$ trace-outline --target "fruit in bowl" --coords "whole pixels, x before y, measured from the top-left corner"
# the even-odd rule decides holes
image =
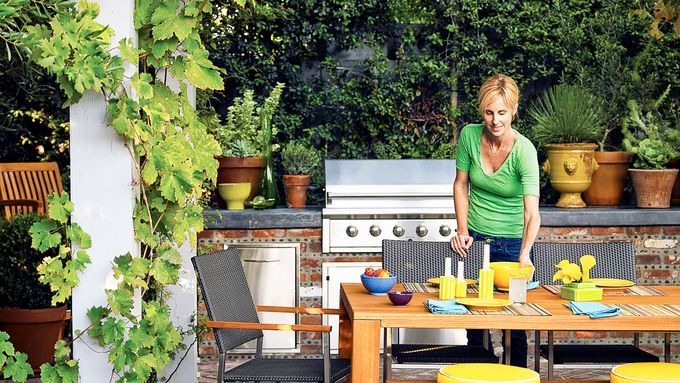
[[[402,306],[408,304],[411,300],[413,296],[413,292],[403,291],[395,291],[393,292],[387,292],[389,300],[395,305],[400,306]]]
[[[361,281],[363,285],[370,294],[375,295],[385,295],[396,283],[397,278],[384,269],[378,269],[374,271],[373,275],[367,275],[368,268],[361,276]]]
[[[522,268],[519,267],[519,262],[491,262],[489,266],[494,272],[494,284],[498,290],[509,290],[509,285],[510,275],[514,275],[519,274],[524,276],[528,281],[531,277],[534,270],[533,266],[526,266]]]

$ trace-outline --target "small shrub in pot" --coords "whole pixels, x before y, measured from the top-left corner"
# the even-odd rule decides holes
[[[281,162],[285,173],[283,177],[288,207],[301,208],[306,206],[307,187],[310,181],[310,174],[314,172],[321,162],[321,155],[313,148],[300,142],[292,141],[283,148],[281,155]]]

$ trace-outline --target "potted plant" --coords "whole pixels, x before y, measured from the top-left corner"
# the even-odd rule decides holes
[[[300,142],[295,141],[291,141],[283,149],[281,155],[281,160],[284,171],[283,179],[288,207],[294,208],[302,208],[306,207],[307,188],[310,182],[310,175],[319,165],[321,161],[321,157],[317,151],[313,148]]]
[[[552,187],[561,194],[556,207],[577,208],[587,206],[579,195],[590,186],[591,176],[598,166],[593,153],[597,147],[595,143],[602,135],[604,128],[604,114],[601,100],[589,93],[582,87],[570,85],[557,85],[547,91],[532,104],[528,112],[535,122],[531,136],[540,144],[545,146],[548,152],[548,159],[543,165],[543,170],[549,174]]]
[[[278,83],[260,107],[254,99],[254,92],[247,88],[241,97],[236,97],[232,105],[228,108],[225,123],[217,125],[208,124],[211,133],[221,145],[223,153],[218,159],[219,164],[217,180],[217,184],[247,182],[251,183],[251,191],[246,201],[250,201],[258,194],[260,182],[268,159],[263,154],[271,151],[265,150],[266,145],[272,146],[270,137],[276,134],[275,128],[267,126],[272,119],[275,110],[278,105],[284,87],[284,83]],[[272,129],[272,132],[265,132],[265,129]]]
[[[672,123],[661,114],[660,108],[670,91],[670,85],[659,99],[654,102],[649,110],[644,113],[636,100],[629,100],[628,105],[629,112],[622,125],[624,147],[635,154],[634,169],[629,169],[636,194],[637,206],[641,208],[670,208],[670,199],[675,179],[679,170],[667,168],[671,160],[680,156],[680,152],[672,143],[676,138],[671,127]]]
[[[9,334],[11,342],[17,350],[28,354],[28,361],[35,372],[44,363],[52,363],[55,344],[63,335],[66,312],[66,305],[52,307],[51,302],[53,294],[49,286],[39,281],[38,267],[45,256],[56,257],[56,249],[49,250],[45,253],[41,253],[31,247],[32,240],[29,230],[32,225],[41,219],[37,214],[15,216],[7,220],[0,218],[0,282],[0,330]]]

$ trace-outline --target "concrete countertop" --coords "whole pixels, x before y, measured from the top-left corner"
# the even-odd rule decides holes
[[[540,210],[542,227],[578,227],[601,226],[669,226],[680,225],[680,207],[676,206],[669,209],[640,209],[631,206],[613,207],[590,207],[579,209],[566,209],[549,206],[541,206]],[[317,206],[300,209],[291,209],[283,207],[259,210],[248,209],[241,211],[215,210],[205,210],[206,223],[207,229],[242,229],[287,228],[318,228],[322,227],[321,207]]]

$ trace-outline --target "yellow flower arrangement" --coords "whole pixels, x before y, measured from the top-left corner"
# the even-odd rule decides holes
[[[583,256],[579,260],[582,267],[567,260],[560,261],[559,264],[555,265],[559,270],[553,275],[552,281],[562,280],[565,285],[574,282],[579,282],[581,281],[586,282],[590,280],[589,273],[590,270],[596,263],[594,256],[588,254]]]

